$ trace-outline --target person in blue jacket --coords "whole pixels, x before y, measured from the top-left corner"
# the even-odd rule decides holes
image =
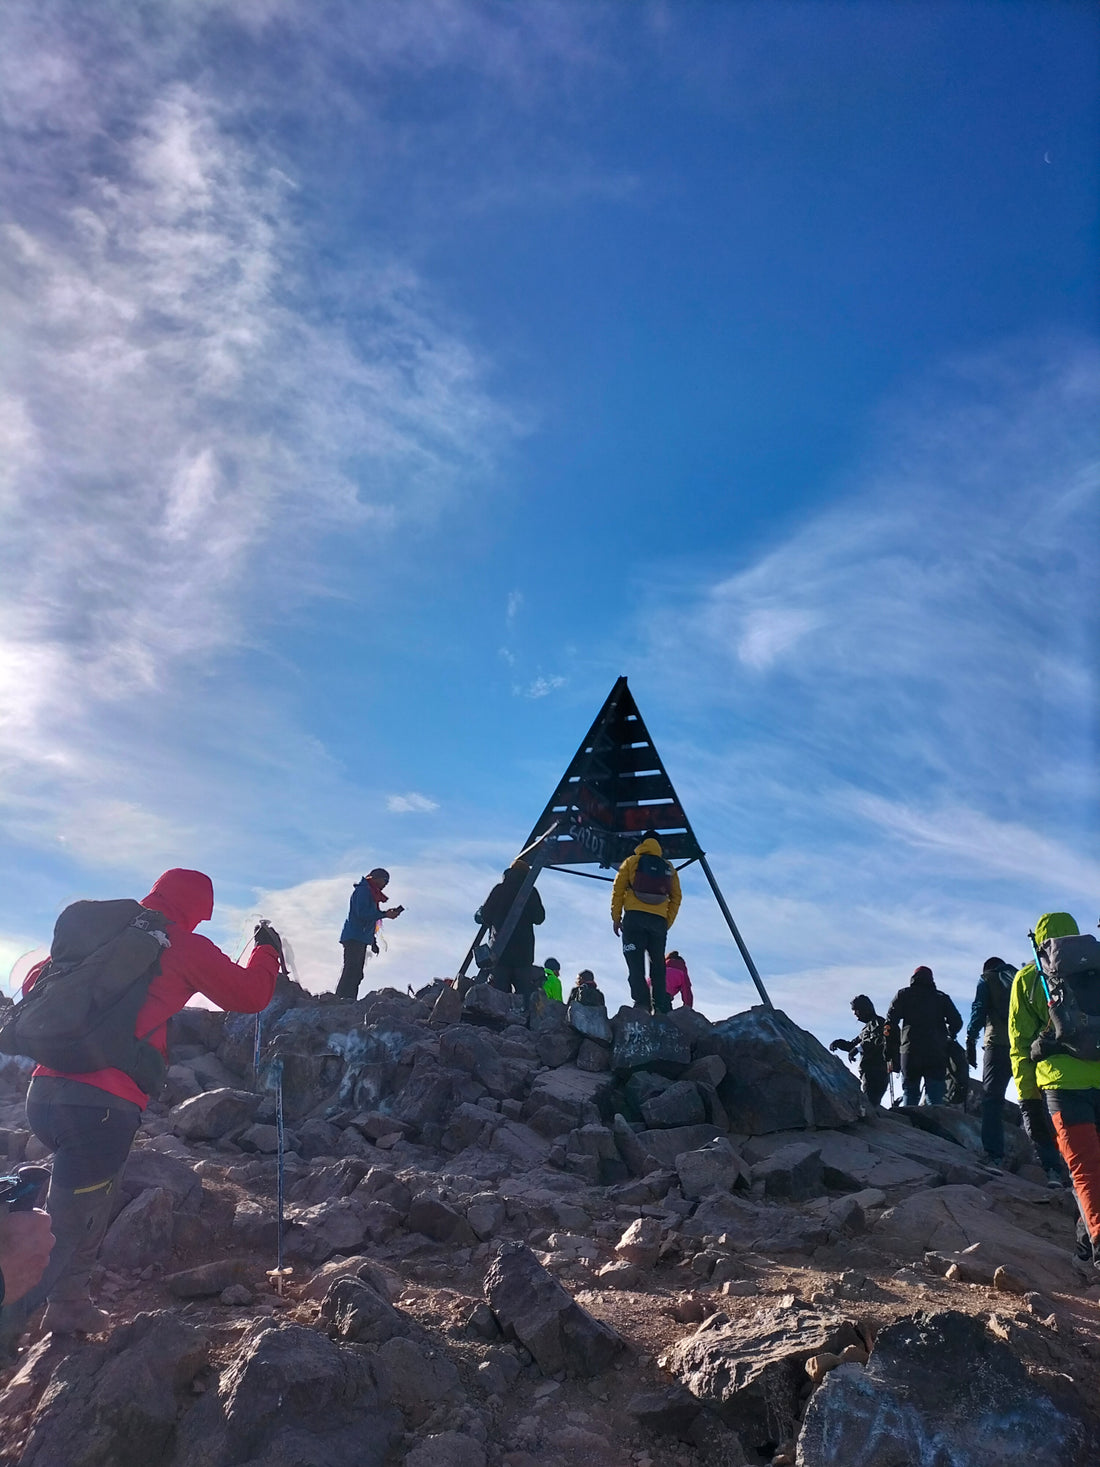
[[[404,911],[402,906],[384,909],[385,889],[390,879],[389,873],[383,868],[375,868],[356,884],[351,895],[348,917],[343,927],[340,940],[344,953],[343,969],[336,989],[336,997],[355,1001],[364,975],[364,969],[367,947],[377,954],[377,929],[382,919],[395,919]]]

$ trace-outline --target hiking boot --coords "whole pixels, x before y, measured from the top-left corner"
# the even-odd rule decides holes
[[[651,1010],[648,1003],[640,1001],[634,1001],[632,1006],[634,1010],[650,1014]]]
[[[88,1299],[63,1299],[49,1302],[42,1320],[43,1333],[72,1334],[97,1334],[105,1332],[109,1325],[110,1317],[107,1311],[99,1309]]]

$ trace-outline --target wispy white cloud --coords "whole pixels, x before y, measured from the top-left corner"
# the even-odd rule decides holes
[[[482,388],[483,364],[407,265],[358,252],[329,275],[334,294],[354,269],[354,311],[340,311],[312,290],[307,267],[311,245],[293,181],[268,143],[250,142],[241,96],[175,75],[217,6],[176,15],[157,38],[108,7],[92,29],[69,6],[16,7],[6,14],[2,61],[9,212],[0,240],[0,503],[5,519],[0,600],[0,754],[5,772],[0,798],[18,829],[55,825],[94,778],[105,808],[127,804],[132,759],[127,730],[149,721],[143,703],[171,704],[191,668],[263,638],[266,608],[340,588],[330,560],[323,573],[317,554],[332,534],[394,538],[405,525],[422,525],[476,482],[484,484],[515,423]],[[106,710],[114,710],[113,738],[102,739]]]
[[[546,697],[566,684],[566,678],[560,675],[540,675],[528,684],[517,686],[514,690],[517,694],[530,699],[538,699]]]
[[[428,813],[439,809],[438,803],[421,794],[414,792],[409,792],[403,795],[390,795],[387,799],[387,808],[393,813]]]

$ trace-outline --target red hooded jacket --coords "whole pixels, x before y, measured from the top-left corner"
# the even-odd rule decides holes
[[[212,917],[213,891],[211,879],[202,872],[176,868],[163,873],[141,905],[162,912],[169,920],[168,935],[171,945],[162,952],[160,973],[154,978],[136,1023],[135,1034],[145,1037],[167,1057],[167,1019],[184,1007],[197,991],[225,1010],[248,1013],[261,1012],[271,1000],[279,970],[278,954],[268,946],[255,946],[246,967],[236,964],[207,938],[196,934],[193,928]],[[68,1076],[39,1065],[33,1075],[74,1079],[146,1108],[148,1098],[129,1075],[114,1068]],[[26,994],[41,973],[44,963],[31,971],[22,988]]]

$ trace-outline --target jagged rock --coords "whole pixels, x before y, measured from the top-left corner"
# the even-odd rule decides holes
[[[942,1176],[924,1164],[880,1143],[883,1137],[876,1119],[870,1123],[861,1123],[856,1134],[834,1130],[816,1132],[813,1144],[820,1149],[825,1186],[834,1190],[857,1191],[870,1188],[887,1189],[930,1187],[943,1180]],[[784,1146],[803,1139],[802,1131],[785,1131],[764,1137],[753,1137],[745,1145],[745,1158],[755,1163],[778,1151]]]
[[[407,1215],[412,1199],[412,1192],[408,1185],[399,1179],[393,1171],[384,1166],[373,1166],[362,1178],[355,1190],[359,1197],[383,1202],[393,1208],[403,1217]]]
[[[372,1141],[376,1141],[397,1131],[403,1136],[412,1134],[415,1128],[410,1124],[384,1112],[373,1111],[357,1114],[348,1121],[348,1128],[354,1128],[359,1134]]]
[[[260,1321],[245,1334],[237,1354],[222,1371],[215,1390],[205,1393],[179,1424],[175,1467],[228,1467],[262,1463],[266,1467],[382,1467],[401,1432],[401,1416],[383,1400],[370,1359],[354,1347],[346,1347],[303,1325]]]
[[[336,1278],[325,1293],[321,1305],[321,1317],[328,1322],[331,1334],[345,1341],[363,1344],[380,1344],[397,1336],[418,1333],[419,1327],[398,1310],[374,1288],[356,1276]]]
[[[629,1007],[622,1007],[611,1020],[613,1039],[611,1067],[616,1073],[626,1074],[639,1069],[647,1069],[676,1079],[691,1062],[691,1044],[667,1016],[652,1016]]]
[[[640,1267],[651,1268],[656,1264],[659,1255],[662,1238],[661,1224],[656,1218],[644,1217],[635,1220],[625,1231],[616,1246],[615,1251],[619,1258]]]
[[[583,1377],[598,1375],[609,1366],[624,1347],[617,1333],[581,1308],[523,1244],[502,1244],[485,1277],[485,1296],[506,1338],[517,1339],[529,1351],[546,1375],[556,1375],[561,1372]]]
[[[462,1246],[476,1241],[476,1235],[464,1216],[432,1193],[424,1192],[413,1198],[405,1224],[409,1231],[420,1233],[437,1241]]]
[[[464,1433],[448,1431],[429,1436],[415,1446],[404,1458],[405,1467],[486,1467],[486,1455],[484,1447],[474,1438]]]
[[[292,1147],[288,1144],[288,1149],[292,1149],[309,1161],[318,1157],[333,1157],[340,1154],[344,1143],[344,1134],[334,1125],[318,1117],[297,1122],[293,1133],[296,1144]],[[357,1137],[359,1132],[353,1132]]]
[[[526,1023],[528,1028],[534,1033],[567,1027],[568,1019],[565,1003],[552,998],[541,989],[536,989],[527,999]]]
[[[1006,1345],[989,1337],[980,1320],[957,1311],[903,1317],[879,1332],[867,1367],[847,1363],[832,1370],[810,1400],[798,1440],[797,1467],[835,1467],[841,1463],[859,1463],[861,1467],[894,1467],[900,1463],[950,1462],[952,1467],[988,1467],[994,1463],[1027,1463],[1031,1467],[1085,1467],[1094,1460],[1090,1427],[1048,1397]]]
[[[253,1152],[265,1155],[275,1155],[278,1150],[278,1131],[275,1125],[255,1124],[249,1127],[236,1138],[238,1146],[245,1152]],[[298,1137],[294,1132],[286,1131],[284,1135],[284,1147],[287,1152],[298,1152]]]
[[[504,1204],[497,1198],[491,1195],[475,1197],[466,1211],[466,1219],[478,1239],[484,1240],[497,1237],[505,1223],[506,1211]]]
[[[161,1187],[145,1190],[125,1207],[108,1229],[100,1249],[100,1260],[109,1267],[138,1270],[153,1262],[161,1263],[171,1256],[175,1216],[175,1204],[171,1193]]]
[[[581,1042],[580,1036],[567,1029],[547,1029],[540,1032],[537,1040],[538,1058],[542,1064],[555,1068],[574,1060],[579,1051]]]
[[[248,1282],[249,1267],[244,1261],[222,1259],[167,1276],[163,1283],[175,1297],[187,1299],[216,1295],[232,1284]]]
[[[466,993],[463,1003],[463,1017],[471,1022],[496,1027],[503,1027],[514,1019],[522,1010],[522,999],[513,1002],[518,996],[502,992],[488,983],[480,982],[474,984]]]
[[[990,1198],[978,1188],[965,1186],[946,1186],[913,1195],[882,1213],[870,1232],[874,1241],[903,1257],[920,1258],[927,1252],[957,1254],[979,1242],[988,1250],[987,1258],[1019,1270],[1044,1289],[1064,1289],[1076,1286],[1078,1277],[1069,1248],[1051,1243],[1014,1225],[992,1207]]]
[[[184,1391],[207,1363],[210,1342],[203,1333],[167,1312],[138,1315],[132,1322],[115,1331],[107,1345],[87,1345],[60,1361],[33,1422],[20,1463],[30,1467],[139,1467],[164,1462],[174,1443]]]
[[[585,1123],[599,1120],[598,1102],[610,1087],[607,1079],[593,1073],[586,1073],[566,1067],[536,1075],[523,1108],[523,1115],[540,1134],[547,1136],[559,1135]]]
[[[193,1046],[203,1051],[216,1051],[223,1040],[226,1014],[218,1010],[193,1007],[186,1007],[169,1017],[167,1028],[169,1053],[173,1058],[182,1046]]]
[[[627,1168],[620,1155],[614,1132],[609,1128],[600,1124],[590,1124],[571,1131],[567,1139],[565,1163],[566,1169],[580,1175],[593,1184],[610,1185],[625,1178]]]
[[[567,1007],[568,1022],[571,1028],[584,1037],[602,1046],[609,1047],[614,1043],[614,1033],[605,1009],[600,1006],[574,1003]]]
[[[630,1399],[626,1409],[641,1427],[688,1442],[694,1441],[690,1431],[703,1410],[701,1403],[686,1388],[674,1386],[664,1390],[639,1394]]]
[[[704,1105],[697,1086],[687,1081],[681,1081],[670,1085],[660,1093],[641,1103],[642,1118],[648,1128],[662,1128],[681,1127],[703,1123],[705,1119]]]
[[[288,1187],[287,1197],[290,1201],[309,1205],[332,1198],[350,1195],[373,1169],[360,1159],[347,1159],[324,1166],[311,1168],[300,1178]],[[393,1172],[387,1172],[387,1176],[392,1180]]]
[[[354,1277],[367,1284],[381,1297],[392,1303],[400,1291],[400,1281],[392,1271],[376,1260],[361,1254],[332,1259],[318,1269],[301,1289],[301,1298],[313,1300],[322,1300],[332,1284],[342,1278]]]
[[[442,988],[434,1002],[428,1023],[434,1028],[442,1028],[457,1023],[461,1020],[463,1008],[463,1000],[456,987],[449,985]]]
[[[443,1120],[450,1112],[454,1087],[454,1076],[433,1064],[416,1069],[393,1103],[394,1115],[418,1131],[426,1124]]]
[[[717,1088],[734,1130],[756,1135],[778,1130],[843,1125],[857,1120],[865,1110],[858,1079],[812,1035],[795,1025],[783,1012],[759,1006],[715,1024],[709,1036],[699,1041],[699,1053],[716,1053],[726,1066],[727,1075]]]
[[[254,1117],[261,1103],[261,1096],[249,1092],[225,1088],[208,1091],[183,1102],[172,1110],[169,1118],[176,1134],[190,1141],[219,1139],[230,1132],[248,1125]]]
[[[800,1413],[805,1360],[826,1350],[837,1354],[849,1344],[863,1344],[853,1323],[818,1312],[793,1300],[790,1309],[777,1306],[741,1323],[719,1312],[705,1321],[694,1333],[667,1352],[660,1362],[672,1371],[698,1400],[714,1408],[728,1426],[737,1433],[745,1447],[758,1451],[793,1438]]]
[[[261,1250],[269,1249],[278,1245],[278,1220],[276,1212],[271,1208],[251,1198],[243,1198],[235,1207],[232,1226],[234,1236],[241,1246]]]
[[[678,1155],[686,1151],[695,1150],[708,1145],[714,1140],[725,1139],[714,1126],[707,1123],[683,1127],[674,1127],[662,1130],[645,1130],[635,1133],[635,1155],[640,1154],[645,1160],[639,1175],[643,1175],[660,1167],[673,1167]],[[627,1157],[631,1170],[635,1170],[634,1163]],[[622,1139],[620,1131],[615,1134]]]
[[[695,1060],[684,1074],[683,1079],[695,1081],[717,1088],[725,1078],[727,1072],[724,1061],[716,1054],[705,1054]]]
[[[154,1188],[164,1190],[171,1194],[175,1211],[196,1213],[202,1204],[203,1188],[202,1181],[190,1165],[183,1161],[147,1147],[135,1147],[128,1156],[119,1186],[120,1198],[119,1209],[145,1191]]]
[[[730,1192],[739,1181],[748,1181],[748,1169],[730,1141],[724,1137],[719,1137],[700,1148],[679,1153],[675,1159],[676,1172],[684,1198],[698,1199],[714,1192]]]
[[[413,1339],[403,1336],[393,1336],[381,1345],[376,1358],[381,1370],[380,1386],[386,1398],[396,1403],[414,1425],[421,1423],[432,1409],[458,1397],[459,1377],[456,1366],[443,1351],[432,1346],[423,1338]]]
[[[186,1062],[188,1067],[204,1091],[225,1088],[235,1088],[238,1078],[215,1054],[206,1053],[198,1055]]]
[[[166,1072],[164,1084],[159,1098],[161,1102],[171,1108],[202,1093],[203,1089],[189,1065],[181,1062],[169,1066]]]
[[[752,1183],[763,1183],[764,1196],[800,1200],[820,1195],[824,1189],[823,1168],[820,1146],[803,1143],[794,1143],[780,1149],[752,1168]]]
[[[285,1244],[285,1251],[289,1257],[304,1259],[313,1263],[322,1263],[335,1253],[356,1251],[366,1241],[367,1233],[362,1205],[354,1198],[344,1197],[307,1208],[294,1208],[288,1211]]]
[[[575,1062],[578,1069],[592,1073],[607,1073],[610,1069],[610,1049],[602,1043],[585,1037],[581,1042]]]
[[[487,1146],[496,1127],[500,1125],[503,1119],[499,1112],[490,1111],[481,1105],[462,1102],[451,1114],[441,1140],[443,1151],[454,1153],[471,1146]]]

